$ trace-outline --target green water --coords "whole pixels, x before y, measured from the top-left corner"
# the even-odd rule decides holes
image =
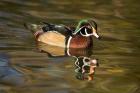
[[[1,76],[2,72],[6,75],[3,71],[10,71],[6,68],[0,67],[0,86],[0,93],[140,93],[140,69],[139,71],[140,63],[140,20],[140,11],[139,13],[140,5],[140,1],[136,0],[73,0],[0,0],[0,58],[2,59],[9,60],[10,65],[7,65],[8,69],[12,69],[13,72],[8,73],[15,73],[12,77],[5,80],[1,79],[4,76]],[[98,30],[103,39],[99,40],[94,39],[93,53],[90,57],[99,59],[100,66],[96,68],[96,72],[94,75],[94,80],[90,81],[84,81],[75,79],[74,64],[74,58],[70,57],[56,58],[58,59],[48,57],[46,53],[42,53],[38,51],[33,35],[23,27],[23,23],[26,22],[38,23],[44,21],[55,23],[59,23],[68,25],[72,25],[77,24],[78,21],[84,18],[93,18],[98,24]],[[9,57],[2,58],[3,54]]]

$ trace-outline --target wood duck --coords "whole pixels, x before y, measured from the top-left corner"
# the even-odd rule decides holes
[[[42,42],[50,45],[66,48],[87,48],[91,46],[92,46],[93,43],[92,36],[96,36],[94,37],[99,38],[99,35],[97,33],[97,26],[96,22],[91,19],[86,19],[79,21],[79,22],[76,28],[72,29],[71,28],[64,25],[57,25],[44,22],[43,23],[42,25],[30,24],[25,24],[26,28],[27,28],[32,31],[36,39],[36,41]]]

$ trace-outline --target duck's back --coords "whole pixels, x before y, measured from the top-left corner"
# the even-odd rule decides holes
[[[48,24],[47,24],[42,28],[44,32],[50,32],[54,31],[59,33],[65,36],[69,36],[72,35],[72,30],[68,27],[64,25],[60,24],[61,25]]]

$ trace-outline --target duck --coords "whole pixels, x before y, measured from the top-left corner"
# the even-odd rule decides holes
[[[94,36],[99,39],[100,39],[100,37],[97,32],[97,23],[92,19],[83,19],[79,21],[77,26],[75,27],[69,27],[65,25],[61,24],[54,24],[45,22],[41,22],[44,24],[31,24],[27,23],[29,24],[25,24],[23,25],[33,33],[35,38],[37,42],[41,42],[51,45],[65,48],[69,49],[70,48],[87,48],[92,46],[93,44],[93,36]]]

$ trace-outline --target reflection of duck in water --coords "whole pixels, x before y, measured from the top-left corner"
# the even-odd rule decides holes
[[[76,78],[82,80],[92,80],[93,78],[96,66],[98,66],[98,63],[96,59],[93,59],[89,57],[92,53],[91,52],[92,47],[91,49],[75,49],[73,48],[67,49],[55,46],[48,45],[40,42],[38,44],[38,48],[39,50],[44,52],[48,54],[49,57],[54,58],[55,61],[58,62],[58,60],[64,59],[64,57],[66,57],[70,56],[76,58],[75,62],[76,70],[75,69],[76,74]]]
[[[93,59],[88,57],[80,56],[81,57],[76,57],[76,59],[75,64],[76,68],[75,72],[77,73],[76,78],[82,80],[93,80],[93,76],[95,72],[95,69],[98,65],[98,63],[96,59]]]
[[[21,85],[25,83],[25,79],[22,73],[18,71],[12,67],[11,66],[9,63],[9,57],[8,56],[4,54],[0,54],[0,84],[16,85]]]
[[[84,19],[79,22],[77,27],[75,28],[74,29],[74,30],[64,25],[57,25],[46,23],[42,25],[31,24],[27,24],[25,25],[28,29],[32,31],[37,41],[39,41],[50,45],[66,48],[86,48],[92,46],[93,41],[92,40],[92,36],[96,36],[94,37],[99,38],[98,34],[97,33],[97,26],[96,22],[91,19]]]

